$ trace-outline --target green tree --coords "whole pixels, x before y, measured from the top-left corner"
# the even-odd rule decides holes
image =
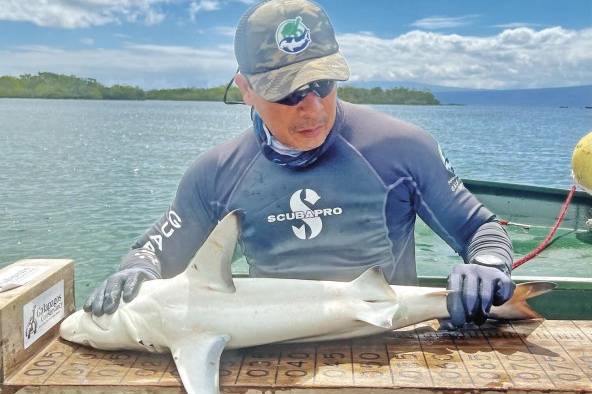
[[[164,89],[145,91],[135,86],[121,85],[105,86],[90,78],[81,78],[71,75],[64,75],[46,72],[41,72],[36,75],[24,74],[18,77],[4,76],[0,77],[0,97],[31,98],[103,99],[118,100],[175,100],[198,101],[222,101],[226,86],[219,86],[211,88],[186,88]],[[402,88],[383,89],[379,87],[368,89],[344,86],[339,88],[338,94],[341,99],[354,103],[375,104],[439,105],[438,101],[431,92],[413,90]],[[233,86],[228,93],[228,100],[233,101],[241,101],[242,97],[238,88]]]

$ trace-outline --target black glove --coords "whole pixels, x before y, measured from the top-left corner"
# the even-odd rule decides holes
[[[447,295],[447,306],[450,316],[450,323],[457,327],[461,327],[469,321],[481,326],[486,320],[492,305],[498,306],[510,299],[514,291],[515,286],[510,277],[509,270],[505,265],[495,266],[487,264],[480,265],[476,262],[472,264],[461,264],[454,266],[448,278],[448,289],[453,291]]]
[[[84,311],[89,312],[97,316],[101,316],[105,313],[110,314],[114,313],[118,308],[122,295],[125,302],[130,302],[137,295],[142,283],[147,280],[160,279],[161,277],[159,264],[157,264],[156,256],[147,256],[141,252],[135,254],[135,261],[122,263],[121,269],[106,279],[102,284],[97,287],[87,299],[83,307]],[[138,259],[139,255],[144,255],[144,259]]]

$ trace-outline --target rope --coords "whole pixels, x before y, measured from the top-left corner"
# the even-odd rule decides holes
[[[545,249],[549,246],[553,238],[564,218],[569,208],[571,201],[576,190],[576,186],[574,184],[571,188],[563,204],[559,214],[554,225],[549,233],[542,243],[526,255],[516,261],[512,265],[512,270],[518,267],[537,256],[539,254]],[[506,220],[501,220],[500,224],[506,225],[513,224]]]

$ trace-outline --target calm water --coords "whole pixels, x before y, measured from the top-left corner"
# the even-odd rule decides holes
[[[0,263],[0,267],[19,259],[39,257],[72,258],[76,260],[77,302],[79,306],[93,286],[115,269],[133,241],[165,211],[173,197],[177,183],[189,163],[203,151],[239,133],[249,125],[248,109],[243,106],[226,106],[220,103],[176,102],[137,102],[0,99]],[[570,156],[575,143],[592,128],[592,110],[524,107],[435,107],[375,106],[380,110],[424,127],[436,136],[460,177],[560,187],[570,186]],[[457,258],[452,251],[432,238],[428,229],[420,226],[418,230],[419,273],[443,274]]]

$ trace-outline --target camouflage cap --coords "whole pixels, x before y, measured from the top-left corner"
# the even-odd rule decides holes
[[[234,43],[235,54],[241,74],[245,76],[257,94],[269,101],[277,101],[285,97],[300,87],[313,81],[326,79],[343,81],[349,79],[349,68],[339,49],[332,24],[323,9],[314,2],[306,0],[267,0],[259,3],[248,10],[241,18],[236,31]]]

